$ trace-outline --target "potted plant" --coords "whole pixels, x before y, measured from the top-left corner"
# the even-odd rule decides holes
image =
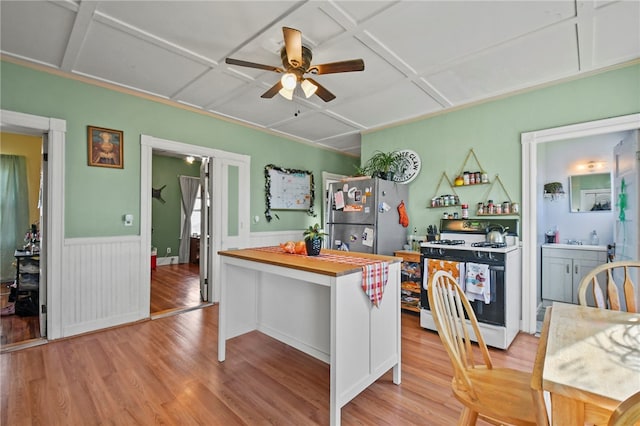
[[[360,166],[354,165],[354,167],[355,171],[353,176],[357,177],[368,176],[369,171],[367,169],[365,166]]]
[[[376,151],[373,155],[367,162],[365,166],[365,169],[370,172],[372,176],[376,176],[386,180],[393,180],[394,175],[401,165],[401,157],[397,151],[386,152]]]
[[[321,229],[319,224],[317,222],[315,225],[307,227],[309,228],[303,232],[305,241],[307,254],[309,256],[316,256],[320,254],[320,250],[322,245],[322,241],[327,234]]]

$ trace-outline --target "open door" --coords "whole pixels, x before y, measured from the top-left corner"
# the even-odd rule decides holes
[[[639,213],[640,177],[640,130],[632,130],[614,149],[614,203],[616,207],[615,212],[615,261],[630,260],[637,260],[640,253],[640,227],[638,223]],[[638,278],[636,268],[630,268],[631,281],[637,284]],[[618,283],[624,282],[623,277],[614,275],[614,280]],[[636,292],[636,305],[640,304],[640,293]],[[624,308],[626,311],[626,304],[623,300]],[[621,295],[623,288],[618,289]]]
[[[629,133],[619,144],[614,147],[614,199],[616,219],[615,228],[616,260],[638,260],[639,248],[638,204],[639,186],[640,179],[638,167],[640,152],[640,131],[636,130]]]
[[[48,199],[47,195],[48,181],[48,135],[44,134],[42,140],[41,159],[42,157],[39,195],[39,207],[40,239],[40,257],[39,300],[39,315],[40,337],[46,339],[47,312],[47,255],[46,244],[48,237],[47,219],[48,215]]]
[[[209,281],[209,273],[212,269],[212,258],[209,254],[211,250],[210,243],[210,230],[214,228],[212,227],[211,202],[211,187],[209,179],[212,174],[212,164],[209,158],[203,158],[201,163],[200,172],[200,199],[202,204],[200,209],[201,215],[200,250],[199,263],[201,300],[206,302],[211,300],[208,287]]]
[[[213,220],[212,231],[210,235],[210,246],[215,252],[210,254],[213,260],[209,276],[215,279],[213,287],[213,301],[219,301],[220,277],[220,259],[216,252],[223,250],[245,248],[249,246],[250,216],[250,161],[248,156],[225,153],[226,155],[213,158],[213,167],[209,183],[213,189],[212,194],[213,205],[211,210],[220,220]]]

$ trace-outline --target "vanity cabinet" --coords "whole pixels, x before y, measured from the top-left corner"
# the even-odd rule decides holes
[[[606,262],[607,251],[605,246],[588,246],[557,244],[543,244],[542,249],[542,299],[578,304],[578,287],[584,275],[596,267]]]

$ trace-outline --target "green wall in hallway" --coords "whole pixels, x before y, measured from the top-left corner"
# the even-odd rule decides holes
[[[159,256],[165,256],[167,247],[171,248],[171,256],[178,256],[181,230],[181,194],[179,182],[179,175],[199,177],[200,173],[200,163],[187,164],[183,159],[158,155],[153,155],[152,162],[152,188],[159,189],[163,187],[161,194],[164,203],[156,198],[152,199],[152,246],[157,247]]]

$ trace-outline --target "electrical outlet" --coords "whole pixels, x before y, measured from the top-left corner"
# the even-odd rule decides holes
[[[167,247],[166,252],[168,254],[172,253],[171,252],[171,247]]]

